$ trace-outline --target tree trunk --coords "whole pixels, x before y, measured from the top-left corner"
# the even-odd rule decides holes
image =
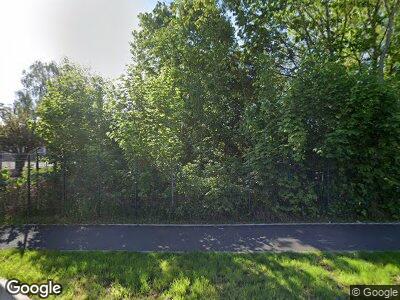
[[[27,155],[25,154],[16,154],[15,163],[15,168],[13,176],[16,177],[21,177],[25,164],[27,157]]]
[[[389,7],[386,0],[385,1],[385,5],[387,8],[389,15],[388,24],[386,30],[386,36],[385,41],[379,61],[378,69],[381,74],[383,75],[384,67],[384,63],[389,50],[390,45],[394,27],[394,21],[400,4],[400,0],[398,0],[394,3],[392,8],[389,12]]]

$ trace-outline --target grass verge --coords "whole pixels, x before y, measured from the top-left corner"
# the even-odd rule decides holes
[[[226,253],[192,253],[188,254],[105,252],[71,252],[0,250],[0,278],[16,278],[24,282],[32,283],[46,282],[49,278],[63,285],[63,294],[56,299],[311,299],[347,299],[350,284],[400,284],[400,252],[312,253],[299,254],[291,253],[238,254]]]

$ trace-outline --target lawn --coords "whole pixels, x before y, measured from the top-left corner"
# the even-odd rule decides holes
[[[45,282],[50,278],[62,284],[64,289],[60,298],[65,299],[293,299],[347,299],[349,284],[400,284],[400,252],[316,253],[297,254],[293,253],[236,254],[226,253],[203,253],[181,254],[154,253],[100,252],[70,252],[1,250],[0,255],[0,278],[16,278],[24,282]]]

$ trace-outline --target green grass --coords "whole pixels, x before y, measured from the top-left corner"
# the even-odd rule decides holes
[[[107,252],[70,252],[1,250],[0,255],[0,277],[9,278],[16,278],[24,282],[45,282],[50,278],[63,285],[64,290],[60,298],[65,299],[293,299],[347,299],[349,284],[400,284],[400,252],[326,253],[319,252],[302,254],[288,253],[242,254],[218,253],[199,253],[187,254]]]

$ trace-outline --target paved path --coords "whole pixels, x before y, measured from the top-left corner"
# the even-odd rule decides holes
[[[204,251],[260,252],[265,251],[293,251],[300,252],[312,250],[339,251],[368,250],[400,250],[400,224],[295,224],[291,225],[267,224],[265,225],[215,225],[211,226],[197,225],[54,225],[40,225],[12,226],[0,227],[0,248],[39,249],[78,250],[102,250],[151,251],[169,251],[173,252]]]

